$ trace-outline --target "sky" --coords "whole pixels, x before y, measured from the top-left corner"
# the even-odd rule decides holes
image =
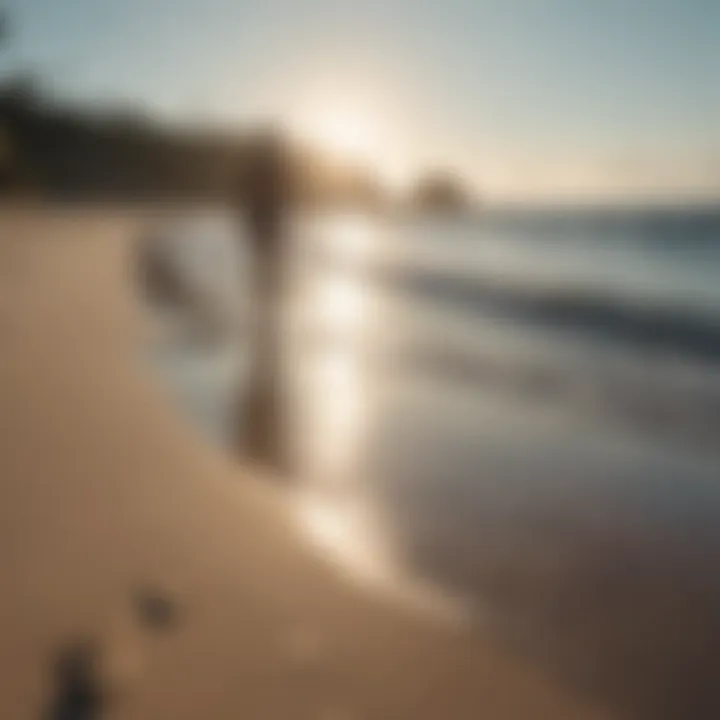
[[[275,117],[321,140],[325,134],[341,149],[363,151],[390,177],[404,183],[424,166],[454,169],[491,198],[720,197],[720,0],[365,0],[353,2],[313,0],[7,0],[15,35],[5,63],[34,70],[59,94],[96,102],[126,103],[175,122],[208,122],[237,127]]]

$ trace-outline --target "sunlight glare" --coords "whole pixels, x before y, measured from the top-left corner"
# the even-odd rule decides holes
[[[301,140],[338,162],[370,168],[376,171],[383,182],[393,191],[401,189],[407,184],[410,172],[397,152],[397,144],[391,140],[387,119],[380,113],[358,103],[321,99],[309,104],[295,115],[295,121],[290,123]]]
[[[361,323],[365,308],[364,297],[362,290],[357,284],[340,279],[326,282],[318,289],[319,296],[318,301],[320,314],[323,320],[333,328],[352,333],[357,326]]]
[[[298,123],[300,132],[315,145],[343,161],[362,162],[372,161],[378,156],[380,141],[378,125],[369,114],[351,106],[338,104],[338,105],[319,106],[304,113]]]

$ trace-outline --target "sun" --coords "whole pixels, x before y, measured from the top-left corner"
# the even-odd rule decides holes
[[[336,109],[319,118],[318,125],[318,133],[323,137],[328,149],[341,157],[357,161],[370,160],[377,161],[381,155],[380,144],[380,134],[374,122],[369,118],[353,112]]]
[[[330,153],[339,160],[349,162],[374,162],[380,154],[381,136],[378,123],[371,114],[349,104],[324,104],[308,109],[297,118],[296,127],[302,137],[321,150]]]
[[[338,162],[369,167],[375,170],[386,184],[393,186],[399,183],[405,175],[404,166],[394,149],[389,130],[380,113],[375,113],[370,109],[353,102],[327,101],[308,105],[295,115],[295,120],[292,124],[296,133],[301,139]]]

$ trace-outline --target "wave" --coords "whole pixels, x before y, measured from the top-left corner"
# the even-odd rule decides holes
[[[627,427],[647,433],[679,437],[717,451],[717,428],[720,421],[720,384],[709,374],[695,375],[693,384],[686,383],[681,373],[674,374],[672,369],[662,366],[650,368],[644,364],[629,368],[614,368],[553,362],[530,355],[495,355],[449,343],[440,345],[423,343],[402,349],[379,360],[386,366],[389,362],[405,377],[409,371],[465,386],[479,386],[536,403],[559,403],[596,417],[617,420]]]
[[[707,308],[673,304],[660,301],[648,301],[612,293],[611,287],[604,293],[577,288],[532,287],[532,285],[501,281],[496,278],[433,269],[350,264],[334,257],[331,261],[335,268],[342,266],[345,270],[362,274],[364,280],[382,286],[389,291],[411,296],[420,301],[446,307],[453,311],[509,319],[539,327],[569,332],[575,335],[610,343],[619,343],[641,350],[682,356],[713,363],[720,362],[720,309],[716,314]]]
[[[439,333],[430,332],[423,336],[390,336],[376,341],[363,349],[363,367],[373,377],[379,377],[427,381],[439,388],[455,388],[472,398],[477,390],[501,395],[538,406],[565,408],[574,414],[612,423],[647,436],[675,438],[714,453],[718,452],[717,428],[720,424],[720,381],[715,368],[689,372],[684,364],[662,362],[608,363],[607,358],[575,357],[560,353],[548,356],[541,353],[502,350]],[[302,349],[321,353],[342,347],[347,338],[341,333],[316,331],[303,336]]]

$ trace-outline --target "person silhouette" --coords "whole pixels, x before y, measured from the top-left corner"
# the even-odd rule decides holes
[[[293,184],[289,150],[280,133],[272,128],[258,134],[249,144],[244,155],[236,202],[241,211],[254,266],[256,322],[255,347],[249,386],[243,409],[242,436],[243,454],[246,459],[275,472],[285,472],[288,468],[286,427],[287,419],[283,406],[286,398],[283,386],[282,308],[286,290],[286,248],[287,220],[293,196]]]

